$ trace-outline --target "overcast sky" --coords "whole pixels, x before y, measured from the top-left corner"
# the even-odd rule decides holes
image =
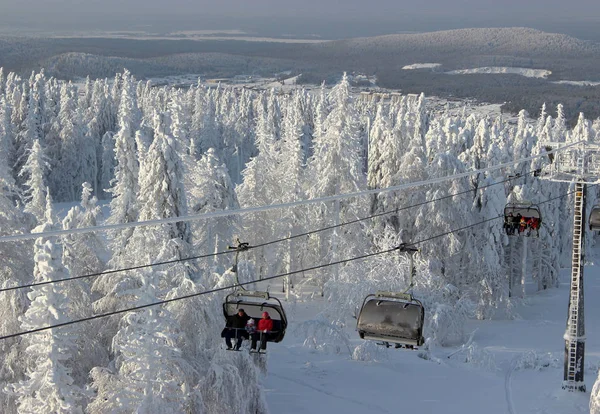
[[[523,25],[549,30],[562,27],[593,29],[600,21],[600,0],[368,0],[182,0],[0,0],[0,24],[32,28],[95,29],[137,29],[144,27],[161,31],[183,29],[241,29],[274,34],[287,28],[292,32],[300,32],[304,26],[307,33],[317,31],[324,36],[345,37],[373,32],[422,31],[462,27],[509,26]],[[338,35],[332,34],[341,31]]]

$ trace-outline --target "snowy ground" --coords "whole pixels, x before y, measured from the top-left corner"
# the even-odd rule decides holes
[[[404,70],[408,70],[429,69],[433,69],[441,67],[441,63],[414,63],[416,64],[407,65],[401,68]]]
[[[582,86],[589,87],[600,86],[600,81],[578,81],[563,80],[559,81],[552,82],[554,83],[561,84],[565,84],[575,86]]]
[[[477,68],[456,70],[447,72],[445,73],[450,74],[477,74],[481,73],[486,74],[516,74],[521,75],[526,77],[541,78],[547,78],[552,72],[548,70],[540,69],[536,69],[513,67],[481,67]]]
[[[315,317],[322,303],[318,299],[289,304],[290,332],[282,343],[269,346],[267,377],[263,380],[271,413],[342,413],[349,414],[410,412],[478,414],[512,413],[569,414],[588,412],[589,393],[595,381],[600,360],[600,314],[600,266],[588,266],[586,270],[586,377],[587,393],[569,393],[562,390],[564,333],[568,298],[568,283],[562,283],[559,288],[539,293],[526,299],[514,309],[518,317],[514,320],[484,321],[470,321],[470,330],[475,331],[472,345],[448,358],[457,348],[437,348],[432,351],[433,358],[426,360],[419,357],[420,352],[378,348],[374,351],[375,359],[367,362],[352,360],[350,354],[345,351],[339,354],[314,351],[303,346],[301,337],[294,335],[294,325]],[[363,343],[350,326],[348,331],[352,348]],[[562,279],[569,280],[566,272]]]

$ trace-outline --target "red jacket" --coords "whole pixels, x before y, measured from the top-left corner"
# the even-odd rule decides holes
[[[273,320],[270,318],[266,319],[260,319],[258,323],[258,331],[265,331],[263,330],[272,331],[273,329]]]

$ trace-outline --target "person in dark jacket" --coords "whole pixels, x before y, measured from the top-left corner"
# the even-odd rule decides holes
[[[514,234],[519,230],[520,222],[522,217],[520,213],[519,213],[515,216],[513,216],[512,221],[512,234]]]
[[[228,318],[225,331],[225,340],[228,350],[232,350],[232,344],[231,339],[236,337],[236,344],[233,349],[237,351],[240,349],[243,339],[248,339],[248,334],[245,328],[247,323],[250,318],[243,309],[239,309],[238,313]]]
[[[514,218],[512,213],[508,213],[508,214],[505,218],[504,228],[508,236],[509,235],[514,235],[514,229],[515,231],[513,220],[514,222]]]
[[[260,348],[262,350],[266,350],[266,346],[267,338],[268,334],[273,330],[273,321],[270,317],[268,312],[263,312],[263,318],[258,322],[258,326],[256,332],[252,334],[252,338],[251,349],[256,350],[257,343],[259,338],[261,343]]]

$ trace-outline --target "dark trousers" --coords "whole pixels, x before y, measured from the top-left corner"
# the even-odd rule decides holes
[[[232,348],[232,344],[231,340],[232,338],[236,338],[236,344],[235,348],[238,349],[240,348],[244,338],[246,337],[245,332],[245,331],[241,329],[229,328],[225,333],[225,341],[228,348]]]
[[[251,349],[255,350],[257,345],[257,343],[260,339],[260,349],[262,350],[266,350],[267,338],[267,333],[256,331],[258,332],[254,332],[251,336],[252,341],[251,344]]]

